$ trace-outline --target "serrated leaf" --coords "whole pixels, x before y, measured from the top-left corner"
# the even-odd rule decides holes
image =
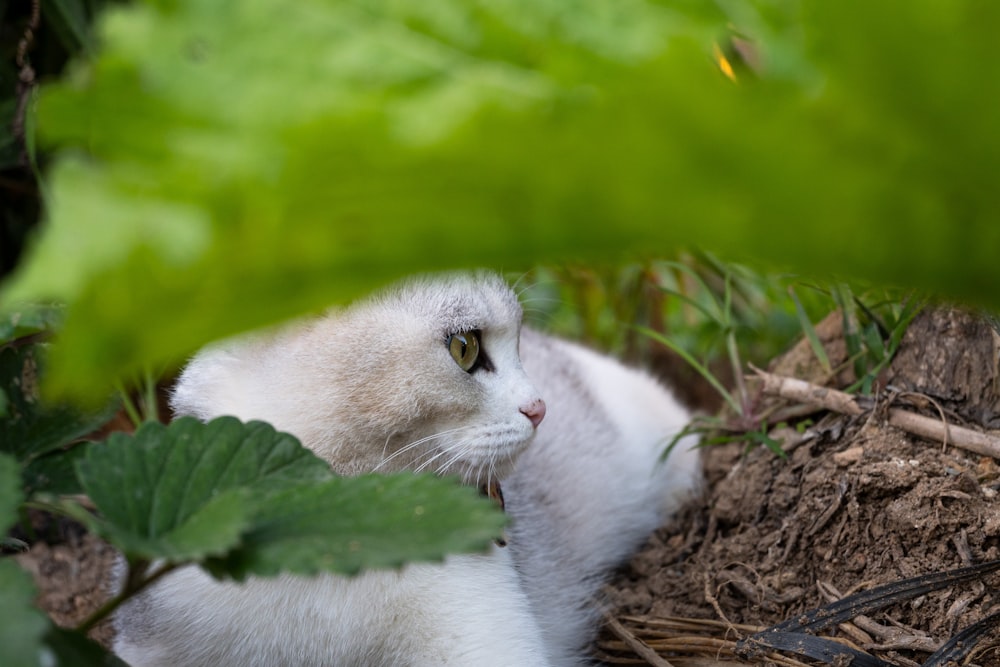
[[[241,536],[252,524],[252,507],[254,498],[246,489],[237,489],[221,492],[205,501],[176,523],[163,526],[142,526],[139,531],[133,527],[102,521],[89,524],[128,556],[149,559],[160,558],[176,562],[200,559],[209,556],[224,554],[238,544]],[[161,506],[170,507],[164,500]],[[155,528],[161,528],[161,532],[155,532]]]
[[[0,453],[0,534],[4,534],[11,525],[17,520],[19,507],[23,499],[23,495],[20,471],[20,467],[15,459],[8,455]]]
[[[250,527],[256,506],[275,491],[294,483],[322,480],[331,476],[328,466],[289,435],[277,432],[262,421],[244,424],[229,416],[204,423],[187,416],[168,425],[147,422],[132,435],[115,433],[103,445],[92,445],[77,466],[79,481],[102,515],[98,529],[131,555],[176,560],[195,559],[208,555],[221,555],[238,543],[241,534]]]
[[[2,647],[4,664],[13,667],[36,667],[41,664],[42,653],[41,638],[50,624],[45,616],[33,604],[35,589],[30,575],[24,571],[11,559],[0,559],[0,591],[2,591],[2,603],[0,603],[0,647]]]
[[[239,579],[251,574],[268,576],[286,571],[302,574],[312,574],[323,571],[350,574],[369,568],[398,567],[409,561],[440,561],[446,554],[485,550],[501,533],[506,518],[491,502],[453,480],[409,473],[331,479],[308,487],[291,488],[274,495],[262,506],[241,546],[226,558],[209,562],[208,567],[217,575],[224,573]]]

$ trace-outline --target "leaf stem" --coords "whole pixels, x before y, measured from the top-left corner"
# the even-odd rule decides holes
[[[122,604],[131,597],[137,594],[162,577],[186,563],[164,563],[142,578],[135,575],[147,566],[147,561],[139,561],[135,563],[129,563],[127,575],[125,579],[125,586],[122,591],[107,601],[79,624],[75,629],[79,632],[85,634],[111,614]]]
[[[157,385],[156,376],[149,368],[145,368],[143,376],[143,389],[144,393],[143,404],[143,418],[147,421],[159,421],[157,393]]]
[[[116,382],[116,388],[122,400],[122,405],[128,417],[132,421],[133,426],[138,427],[142,422],[142,417],[133,400],[129,393],[121,382]]]

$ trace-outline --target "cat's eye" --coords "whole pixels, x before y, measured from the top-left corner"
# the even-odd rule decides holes
[[[479,357],[480,347],[479,334],[475,331],[460,333],[453,334],[448,337],[447,343],[450,354],[461,369],[467,372],[473,370]]]

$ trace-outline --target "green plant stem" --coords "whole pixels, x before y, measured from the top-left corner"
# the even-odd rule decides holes
[[[122,383],[118,382],[116,385],[117,390],[122,400],[122,405],[127,415],[135,427],[138,427],[142,422],[142,417],[134,402]]]
[[[136,579],[134,572],[135,568],[130,565],[125,588],[102,605],[76,627],[76,631],[86,634],[95,626],[115,611],[121,604],[164,576],[184,564],[182,563],[165,563],[146,576]]]
[[[734,331],[731,328],[726,335],[727,350],[732,368],[734,381],[739,398],[740,407],[739,414],[740,418],[747,418],[750,414],[750,401],[743,374],[742,366]]]
[[[147,421],[159,421],[158,408],[158,403],[156,391],[157,384],[156,381],[156,375],[147,368],[144,373],[143,382],[144,397],[143,402],[143,418]]]

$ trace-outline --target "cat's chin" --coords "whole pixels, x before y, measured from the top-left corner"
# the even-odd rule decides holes
[[[501,485],[499,480],[494,479],[480,485],[479,490],[480,494],[491,499],[501,510],[505,510],[505,504]]]
[[[514,461],[505,458],[501,461],[492,461],[486,465],[476,465],[469,463],[457,465],[444,473],[448,475],[457,475],[464,485],[475,487],[481,490],[487,489],[489,484],[501,482],[512,474],[514,467]]]

